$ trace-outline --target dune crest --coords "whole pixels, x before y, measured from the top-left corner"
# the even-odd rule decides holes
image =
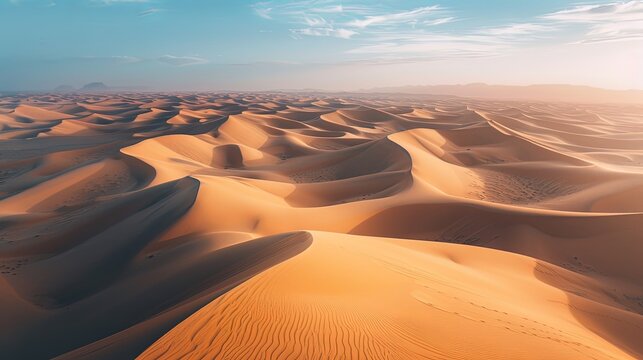
[[[626,353],[578,323],[566,304],[570,294],[559,289],[570,284],[591,288],[591,281],[570,271],[525,257],[486,249],[439,243],[350,236],[332,233],[313,233],[313,244],[305,252],[266,271],[207,305],[165,335],[143,353],[138,359],[213,357],[227,359],[269,358],[290,359],[313,358],[332,358],[463,359],[493,357],[522,359],[533,358],[533,349],[539,349],[538,357],[575,359],[598,358],[629,358]],[[549,276],[550,284],[538,280],[534,272],[542,272]],[[582,304],[582,310],[596,311],[601,305]],[[642,323],[633,316],[619,320]],[[496,344],[499,338],[507,343],[501,347]]]

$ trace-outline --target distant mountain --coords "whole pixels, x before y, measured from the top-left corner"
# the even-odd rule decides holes
[[[475,83],[463,85],[439,85],[417,86],[385,87],[359,91],[366,93],[385,93],[435,95],[447,95],[475,98],[513,100],[551,101],[589,103],[638,103],[643,104],[643,90],[611,90],[586,86],[550,84],[522,86],[490,85],[482,83]]]
[[[73,86],[69,85],[60,85],[54,89],[54,92],[71,92],[75,91],[75,88]]]
[[[106,91],[111,89],[108,86],[101,82],[93,82],[85,85],[81,88],[81,91]]]

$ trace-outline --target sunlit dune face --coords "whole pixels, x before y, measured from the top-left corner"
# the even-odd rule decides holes
[[[404,95],[260,93],[125,93],[0,96],[0,319],[13,327],[0,337],[0,350],[10,358],[63,358],[364,359],[543,359],[635,359],[643,357],[640,335],[643,324],[643,268],[640,264],[640,224],[643,219],[643,106],[492,100]]]

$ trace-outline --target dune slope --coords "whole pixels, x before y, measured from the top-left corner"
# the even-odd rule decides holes
[[[141,355],[139,359],[207,357],[229,359],[266,358],[290,359],[311,358],[349,358],[362,359],[385,358],[408,359],[533,358],[535,348],[540,358],[586,359],[591,358],[629,358],[627,354],[579,323],[568,309],[568,298],[579,296],[561,289],[572,286],[592,291],[591,296],[602,297],[592,280],[556,266],[525,257],[497,251],[459,245],[351,236],[332,233],[313,233],[313,244],[305,252],[258,275],[204,307],[165,335]],[[609,299],[602,299],[606,303],[585,301],[577,304],[579,311],[587,312],[586,318],[602,321],[594,312],[609,309],[617,313]],[[616,327],[622,335],[643,325],[643,317],[620,314]],[[540,281],[535,273],[544,273],[549,282]]]

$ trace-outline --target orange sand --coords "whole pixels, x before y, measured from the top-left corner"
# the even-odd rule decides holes
[[[0,97],[0,323],[0,351],[10,358],[25,358],[258,359],[473,359],[634,359],[643,357],[643,275],[641,233],[643,213],[643,106],[439,99],[424,96],[245,94],[170,94],[41,95]]]

